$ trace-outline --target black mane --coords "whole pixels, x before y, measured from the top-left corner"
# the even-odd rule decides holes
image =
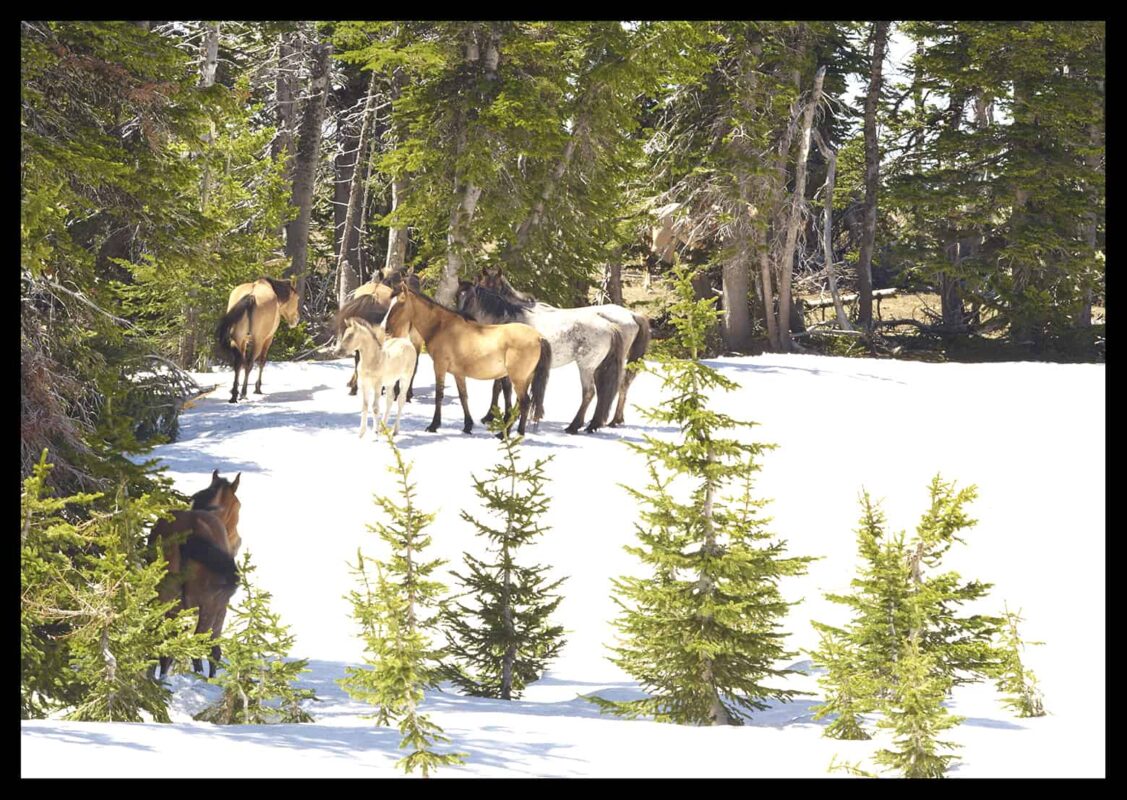
[[[272,288],[279,301],[284,304],[289,300],[294,291],[293,288],[288,281],[275,279],[265,276],[261,279],[267,281]]]
[[[432,298],[418,291],[412,291],[413,295],[430,305],[454,314],[467,321],[476,322],[474,318],[465,312],[442,305]]]
[[[468,313],[483,317],[496,323],[524,322],[527,311],[525,306],[513,302],[499,293],[485,287],[471,285],[465,288],[460,305],[464,313]]]

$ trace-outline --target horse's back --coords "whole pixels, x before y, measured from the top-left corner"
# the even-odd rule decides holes
[[[230,292],[227,308],[228,312],[244,297],[252,293],[256,285],[256,282],[251,282],[238,285]]]

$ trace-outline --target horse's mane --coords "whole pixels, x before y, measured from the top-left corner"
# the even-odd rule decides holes
[[[339,337],[346,321],[351,318],[360,318],[374,325],[380,324],[386,315],[388,308],[375,299],[373,295],[362,295],[346,302],[337,313],[334,319],[334,329]]]
[[[380,280],[380,284],[395,288],[401,281],[406,280],[411,289],[417,293],[420,291],[420,284],[418,276],[413,272],[404,273],[402,270],[396,269]]]
[[[412,294],[417,298],[423,301],[429,305],[455,315],[467,321],[476,322],[474,318],[464,312],[444,306],[428,296],[418,291],[412,291]]]
[[[513,302],[499,293],[486,287],[470,285],[465,292],[467,297],[472,296],[475,302],[479,304],[487,315],[499,318],[507,322],[522,322],[527,310],[525,306]]]
[[[231,486],[231,482],[225,478],[219,478],[218,483],[214,483],[208,487],[196,493],[191,496],[191,510],[213,510],[217,508],[214,502],[220,490]]]
[[[529,293],[522,292],[515,289],[508,281],[504,274],[498,276],[499,280],[501,284],[503,293],[519,303],[529,305],[533,305],[538,302],[536,297]]]
[[[269,283],[278,299],[282,304],[286,303],[294,292],[293,288],[288,281],[275,279],[265,276],[261,278]]]

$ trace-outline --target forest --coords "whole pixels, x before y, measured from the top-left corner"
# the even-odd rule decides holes
[[[703,569],[691,585],[715,588],[733,571],[772,585],[756,595],[773,618],[790,606],[775,591],[782,576],[802,576],[821,553],[756,549],[765,537],[751,475],[772,447],[722,435],[784,400],[764,401],[739,373],[750,357],[770,371],[812,369],[833,376],[829,358],[874,364],[871,374],[901,381],[889,361],[952,367],[927,385],[964,398],[1006,385],[976,369],[1045,361],[1060,370],[1101,367],[1105,357],[1105,24],[1103,21],[21,21],[21,719],[168,720],[170,689],[120,678],[163,662],[207,658],[204,638],[171,610],[154,521],[263,477],[181,430],[187,414],[228,419],[206,435],[238,435],[261,399],[303,397],[351,373],[365,431],[370,377],[361,346],[345,332],[419,341],[401,350],[411,378],[399,449],[377,434],[370,446],[394,453],[368,476],[338,478],[365,495],[349,522],[372,522],[371,491],[402,492],[403,500],[380,500],[383,547],[418,554],[428,506],[427,463],[417,439],[439,430],[444,391],[450,428],[456,432],[454,380],[443,387],[442,344],[425,330],[434,305],[468,313],[467,320],[517,323],[536,310],[602,309],[582,336],[606,337],[577,390],[545,332],[527,370],[464,376],[452,367],[468,433],[484,408],[485,380],[515,385],[513,424],[533,442],[580,409],[567,430],[622,434],[639,459],[614,477],[644,509],[631,524],[649,530],[643,561],[665,576]],[[1020,642],[1010,611],[951,618],[950,609],[986,596],[984,583],[944,583],[938,574],[927,601],[902,601],[911,639],[882,645],[897,664],[861,668],[867,654],[826,623],[815,656],[839,698],[823,707],[892,717],[890,701],[917,677],[919,696],[948,697],[953,686],[1006,679],[1032,697],[1013,663]],[[434,653],[415,636],[415,605],[447,620],[449,646],[471,660],[490,615],[452,612],[423,565],[393,560],[377,567],[353,545],[337,560],[368,588],[352,594],[374,672],[347,665],[342,685],[380,707],[422,754],[403,768],[427,771],[452,763],[419,745],[435,732],[413,713],[421,693],[377,666],[406,669]],[[566,451],[525,454],[508,440],[463,446],[458,496],[505,518],[516,548],[543,531],[541,493],[564,506],[568,481],[582,482]],[[620,643],[613,663],[640,680],[651,700],[594,700],[607,713],[687,724],[737,724],[744,714],[803,693],[721,677],[712,652],[703,683],[728,689],[667,700],[653,675],[683,667],[690,684],[701,671]],[[434,666],[423,686],[452,681],[472,695],[510,700],[563,648],[562,628],[546,621],[582,578],[529,566],[527,623],[538,632],[527,664],[507,652],[503,691],[491,666]],[[903,598],[921,591],[920,552],[930,567],[973,523],[962,510],[976,495],[934,475],[913,568],[908,551],[883,551],[883,518],[865,493],[873,581],[903,577]],[[881,400],[807,407],[816,388],[793,404],[806,409],[810,435],[834,440],[852,425],[956,441],[979,423],[935,418],[944,412],[923,399],[875,411]],[[237,560],[239,500],[222,549],[226,590],[244,604],[227,617],[266,625],[283,638],[253,573],[273,578],[265,544]],[[625,635],[670,646],[646,610],[675,602],[646,595],[645,581],[608,571]],[[743,566],[709,567],[690,562],[656,531],[708,512],[701,554],[718,547]],[[734,633],[725,647],[754,649],[764,675],[797,654],[760,631]],[[248,335],[266,293],[280,310],[244,357],[234,329],[249,302]],[[510,596],[491,582],[500,563],[467,556],[462,589]],[[355,397],[341,394],[316,424],[355,431]],[[204,719],[263,724],[244,694]],[[703,481],[687,507],[656,466]],[[372,323],[346,319],[366,293],[386,303]],[[284,722],[301,722],[312,694],[283,695]],[[422,511],[414,506],[410,459],[421,458]],[[237,367],[229,407],[208,396]],[[410,588],[409,634],[392,585]],[[524,494],[503,495],[489,481],[527,482]],[[525,310],[484,318],[497,298]],[[458,512],[483,535],[498,533],[474,513]],[[225,643],[229,665],[257,657]],[[709,410],[724,391],[750,400]],[[851,692],[867,700],[851,710],[834,705]],[[872,680],[864,688],[840,677],[855,672]]]

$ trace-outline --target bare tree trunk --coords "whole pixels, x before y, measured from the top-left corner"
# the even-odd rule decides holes
[[[611,302],[618,305],[623,305],[623,299],[621,275],[621,264],[616,260],[607,265],[607,280],[608,292]]]
[[[299,209],[298,217],[287,224],[286,251],[291,263],[285,272],[287,276],[297,276],[299,296],[304,296],[307,267],[308,245],[316,169],[320,148],[322,126],[328,91],[330,44],[320,43],[313,47],[310,89],[299,133],[298,148],[294,163],[293,202]]]
[[[872,331],[872,277],[871,264],[875,241],[877,198],[879,175],[879,151],[876,128],[876,115],[882,79],[882,69],[890,23],[886,21],[873,22],[870,82],[864,110],[865,170],[865,191],[863,232],[858,263],[859,325],[863,331]]]
[[[748,305],[748,298],[750,293],[749,272],[748,266],[751,255],[745,242],[739,246],[735,255],[723,264],[722,271],[722,301],[724,305],[723,328],[723,335],[725,346],[728,350],[745,353],[751,349],[751,320]]]
[[[848,332],[852,329],[844,310],[838,287],[832,247],[832,212],[836,167],[836,152],[823,139],[820,133],[815,130],[815,140],[827,163],[827,175],[824,187],[824,203],[823,244],[825,264],[838,327]]]
[[[187,369],[193,369],[196,359],[198,315],[198,308],[194,296],[189,292],[183,310],[185,322],[180,344],[180,364]],[[218,59],[220,23],[216,21],[208,24],[201,48],[202,61],[199,85],[204,88],[214,86]],[[200,193],[200,211],[206,211],[210,190],[210,175],[206,164],[202,170]],[[209,146],[214,138],[215,132],[213,124],[204,139]]]
[[[389,228],[386,258],[384,270],[385,275],[404,269],[408,242],[408,231],[405,225]],[[398,209],[408,185],[408,178],[404,173],[393,177],[391,188],[392,192],[392,212]],[[398,101],[402,89],[406,82],[406,74],[401,68],[397,68],[393,75],[391,93],[391,100],[393,104]]]
[[[460,175],[455,175],[454,186],[454,201],[451,209],[447,239],[447,258],[443,274],[434,297],[441,304],[452,305],[459,278],[464,269],[465,255],[469,246],[469,229],[482,189]],[[467,43],[465,53],[465,60],[468,65],[476,65],[480,59],[485,66],[486,75],[495,78],[495,72],[499,57],[496,39],[491,33],[475,29]],[[467,133],[464,119],[459,119],[455,153],[459,156],[465,150]],[[480,43],[484,38],[484,48]]]
[[[799,143],[799,150],[796,163],[795,185],[785,243],[781,263],[781,278],[779,295],[780,341],[784,352],[794,349],[793,341],[790,334],[792,305],[791,296],[791,286],[798,229],[801,221],[801,214],[805,199],[806,177],[806,163],[809,155],[812,123],[815,110],[821,98],[826,66],[821,66],[815,76],[812,94],[804,113]]]
[[[299,89],[297,76],[301,53],[300,36],[296,30],[280,34],[278,48],[278,63],[276,68],[275,89],[275,109],[277,125],[277,133],[271,145],[271,154],[274,159],[284,158],[286,163],[285,172],[286,179],[292,181],[293,177],[294,138],[296,112],[295,98]]]
[[[371,133],[376,106],[376,73],[373,71],[368,87],[356,156],[351,178],[348,202],[341,239],[339,264],[341,273],[340,278],[340,292],[338,296],[338,308],[343,306],[352,290],[356,288],[357,280],[355,272],[343,268],[347,260],[347,254],[353,250],[351,243],[355,240],[359,245],[355,227],[362,196],[367,149],[370,145]]]

